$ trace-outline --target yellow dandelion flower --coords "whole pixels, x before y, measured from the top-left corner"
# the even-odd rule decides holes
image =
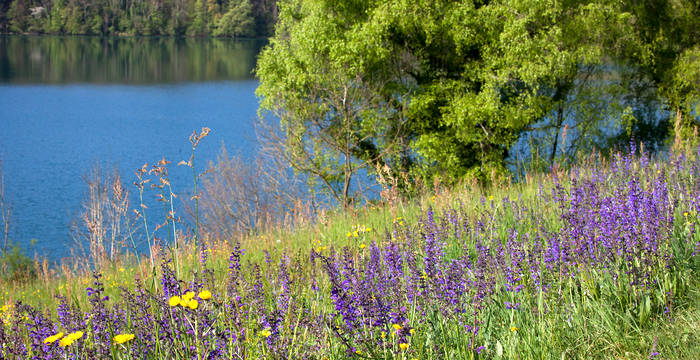
[[[400,343],[399,345],[400,349],[406,351],[404,350],[408,349],[409,345],[410,344],[404,343]]]
[[[187,305],[190,309],[195,310],[198,308],[199,302],[196,300],[190,300]]]
[[[511,332],[515,332],[519,329],[517,327],[513,326],[511,326],[510,330]]]
[[[415,333],[415,329],[410,329],[409,333],[412,335]]]
[[[172,296],[169,300],[169,305],[172,307],[174,307],[180,304],[181,300],[181,299],[179,296],[175,295],[176,296]]]
[[[135,335],[133,334],[119,334],[114,337],[113,340],[116,344],[122,344],[131,340],[134,339]]]
[[[78,331],[68,335],[62,339],[60,340],[59,344],[61,347],[65,347],[69,346],[75,341],[81,338],[83,338],[82,337],[84,333],[82,331]]]
[[[396,331],[400,331],[403,327],[402,325],[398,324],[393,324],[392,326]]]
[[[272,332],[271,334],[270,328],[266,328],[262,330],[257,334],[261,337],[265,337],[266,338],[270,336],[271,336]]]
[[[211,292],[207,290],[204,290],[199,293],[199,298],[205,300],[207,300],[211,298],[212,296]]]
[[[190,291],[188,292],[187,292],[181,297],[184,299],[188,301],[192,300],[194,298],[195,294],[194,292]]]
[[[360,247],[359,245],[360,249],[363,249],[367,246],[364,244],[360,244]]]
[[[81,338],[84,334],[84,332],[82,331],[78,331],[73,333],[72,333],[68,335],[68,337],[74,339],[72,340],[77,340]]]
[[[350,237],[352,237],[352,233],[350,232],[349,232],[345,235],[349,238]]]
[[[60,339],[64,336],[64,332],[60,332],[47,338],[43,341],[46,344],[50,344]]]
[[[386,332],[382,331],[381,334],[381,338],[385,338],[386,336]]]

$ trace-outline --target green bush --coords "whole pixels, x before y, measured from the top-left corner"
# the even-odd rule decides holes
[[[19,245],[11,241],[9,241],[7,249],[3,251],[1,257],[3,270],[1,275],[3,281],[14,282],[26,282],[37,278],[37,273],[32,260]],[[31,244],[32,246],[36,240],[32,240]]]

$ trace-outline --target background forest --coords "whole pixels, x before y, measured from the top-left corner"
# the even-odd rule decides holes
[[[0,33],[25,33],[87,35],[154,35],[197,36],[248,37],[267,36],[271,34],[277,15],[276,0],[149,0],[145,1],[129,0],[1,0],[0,5]]]

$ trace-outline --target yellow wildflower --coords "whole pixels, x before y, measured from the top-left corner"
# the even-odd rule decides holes
[[[187,301],[189,301],[193,299],[195,295],[195,293],[191,291],[187,292],[181,297]]]
[[[517,327],[513,326],[511,326],[510,330],[511,332],[515,332],[519,329]]]
[[[60,339],[64,336],[64,332],[60,332],[56,334],[47,338],[43,341],[46,344],[50,344]]]
[[[360,247],[359,245],[360,249],[363,249],[367,246],[364,244],[360,244]]]
[[[136,336],[133,334],[119,334],[114,337],[113,340],[116,344],[121,344],[129,341],[131,340]]]
[[[399,345],[400,349],[406,351],[404,350],[408,349],[409,345],[410,344],[404,343],[400,343]]]
[[[402,325],[398,324],[393,324],[392,326],[396,331],[400,331],[403,327]]]
[[[267,337],[271,336],[272,332],[271,334],[270,328],[265,328],[259,332],[259,336],[267,338]]]
[[[193,310],[196,310],[198,308],[199,302],[196,300],[191,300],[187,303],[187,307],[188,307]]]
[[[207,300],[211,298],[212,296],[211,292],[207,290],[204,290],[199,293],[199,298],[205,300]]]
[[[68,335],[62,339],[61,339],[59,343],[61,347],[65,347],[70,345],[76,340],[80,339],[83,335],[84,334],[82,331],[78,331]]]
[[[180,304],[181,299],[179,296],[175,295],[176,296],[172,296],[169,300],[169,305],[172,307],[174,307]]]
[[[62,347],[66,347],[71,345],[72,344],[74,340],[70,338],[66,337],[64,337],[59,341],[59,345]]]

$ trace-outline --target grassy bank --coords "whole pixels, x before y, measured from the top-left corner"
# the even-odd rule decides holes
[[[700,190],[700,162],[694,152],[661,161],[619,155],[609,162],[593,161],[570,172],[530,177],[522,183],[483,190],[467,185],[434,193],[413,201],[370,205],[352,212],[324,214],[297,226],[272,228],[260,234],[221,241],[201,233],[199,247],[189,240],[177,249],[158,250],[153,268],[149,259],[124,255],[92,278],[66,269],[28,284],[3,284],[0,338],[4,358],[161,358],[232,359],[247,358],[312,359],[453,359],[498,358],[522,359],[625,358],[694,359],[700,357],[698,270]]]

